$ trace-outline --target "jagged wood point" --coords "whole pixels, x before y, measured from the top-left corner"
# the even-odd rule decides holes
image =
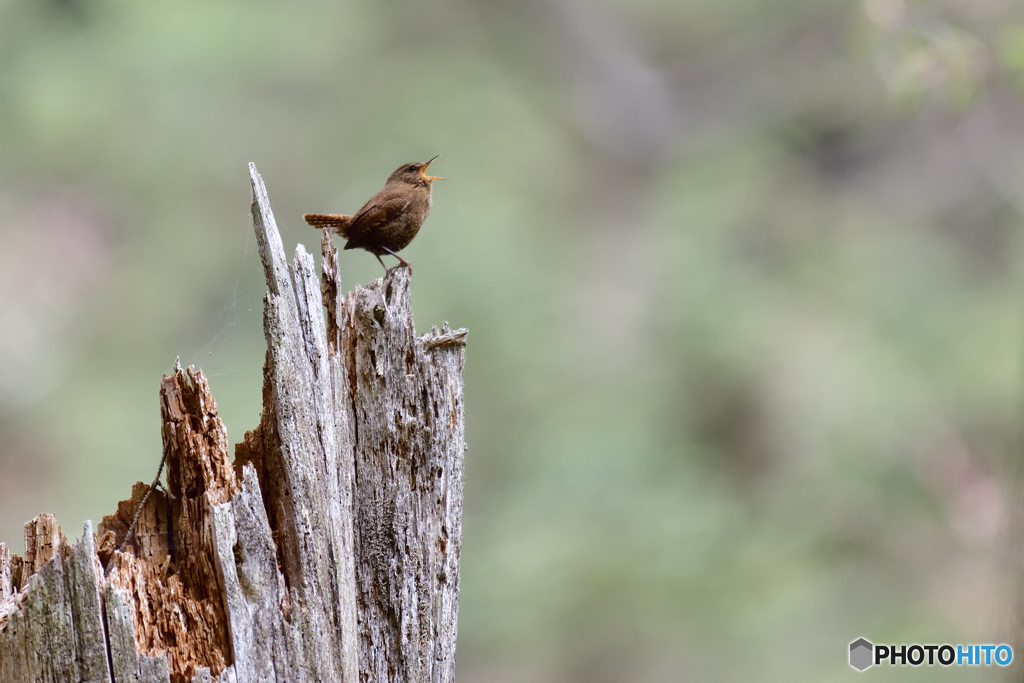
[[[19,558],[0,542],[0,681],[151,683],[247,682],[252,681],[350,683],[362,681],[451,683],[454,677],[464,450],[463,370],[466,330],[435,329],[416,337],[409,300],[410,273],[396,268],[366,287],[341,296],[336,249],[324,234],[322,275],[318,282],[312,256],[300,245],[288,264],[262,179],[250,163],[253,223],[268,286],[263,317],[267,347],[261,423],[238,443],[231,461],[227,436],[203,372],[178,366],[161,381],[160,401],[167,488],[136,483],[130,497],[100,523],[98,537],[87,521],[81,539],[68,544],[52,515],[44,514],[26,524],[26,554]]]

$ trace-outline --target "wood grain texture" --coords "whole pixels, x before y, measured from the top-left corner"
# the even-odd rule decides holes
[[[96,553],[91,523],[86,522],[83,535],[73,546],[68,544],[52,515],[44,514],[26,524],[26,540],[32,542],[25,555],[34,559],[23,567],[38,566],[9,597],[13,599],[7,622],[0,630],[0,681],[68,681],[94,683],[111,681],[107,655],[108,643],[100,594],[103,578]],[[37,565],[46,554],[50,558]]]
[[[105,627],[103,621],[101,591],[103,583],[103,573],[96,553],[95,540],[91,522],[86,521],[82,538],[71,548],[66,561],[66,582],[71,596],[73,629],[75,634],[76,659],[79,670],[80,680],[84,683],[110,683],[110,670],[108,664]]]
[[[347,557],[352,553],[351,484],[344,481],[342,470],[351,467],[338,461],[351,461],[353,451],[344,434],[337,434],[335,395],[329,363],[321,294],[311,257],[299,244],[292,266],[288,265],[262,180],[250,164],[254,200],[252,206],[253,222],[269,290],[264,303],[264,330],[268,347],[265,369],[264,410],[259,428],[245,439],[250,446],[236,458],[251,457],[262,466],[257,468],[266,506],[278,540],[278,552],[289,593],[291,616],[303,633],[306,663],[316,680],[357,683],[358,671],[355,626],[356,622],[355,583]]]
[[[25,525],[26,554],[18,558],[0,542],[0,682],[121,683],[450,683],[454,677],[464,450],[463,372],[466,331],[444,328],[416,337],[410,304],[410,272],[400,268],[342,297],[335,246],[324,233],[322,275],[301,244],[288,264],[262,180],[251,165],[253,223],[268,285],[263,319],[267,344],[261,422],[237,446],[231,463],[227,436],[203,372],[178,366],[161,381],[159,396],[168,485],[166,490],[140,483],[99,526],[99,540],[87,522],[82,537],[69,545],[52,515],[42,514]]]
[[[344,340],[349,351],[356,424],[356,482],[358,553],[357,579],[364,612],[361,620],[360,669],[375,681],[453,681],[458,588],[458,563],[461,537],[464,425],[462,397],[465,331],[435,330],[417,339],[410,309],[408,270],[395,268],[384,280],[350,294],[344,303]]]

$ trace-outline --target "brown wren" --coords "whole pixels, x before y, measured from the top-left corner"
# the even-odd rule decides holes
[[[431,208],[432,181],[445,179],[426,175],[427,168],[440,154],[427,161],[403,164],[390,175],[384,187],[351,216],[336,214],[306,214],[302,217],[311,226],[338,234],[347,239],[344,249],[361,248],[374,254],[386,271],[390,271],[380,257],[385,254],[395,256],[400,262],[394,267],[405,266],[412,272],[411,264],[396,253],[408,245],[419,231]]]

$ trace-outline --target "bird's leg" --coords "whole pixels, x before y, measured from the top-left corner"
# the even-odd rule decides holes
[[[391,269],[387,268],[379,254],[375,254],[376,257],[381,264],[385,269],[385,278],[391,271]],[[385,311],[386,315],[390,318],[390,311],[388,307],[386,297],[382,301]],[[400,266],[402,264],[399,264],[394,267]]]
[[[403,266],[409,269],[410,275],[412,274],[412,269],[411,264],[396,253],[390,249],[384,246],[381,246],[382,249],[399,260],[399,264],[393,267]],[[377,259],[380,259],[379,255]],[[388,269],[389,271],[392,269]]]

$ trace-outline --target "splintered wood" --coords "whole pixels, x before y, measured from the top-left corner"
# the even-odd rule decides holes
[[[229,500],[239,489],[229,458],[227,437],[204,375],[191,367],[185,372],[178,366],[174,374],[163,378],[160,394],[163,438],[168,447],[167,474],[169,495],[157,490],[147,499],[129,543],[133,553],[108,552],[122,541],[130,523],[149,487],[139,483],[134,487],[132,499],[119,505],[118,514],[105,518],[99,529],[103,535],[99,557],[106,562],[109,584],[120,591],[132,607],[135,642],[138,652],[152,655],[167,654],[172,681],[191,681],[198,667],[207,666],[213,675],[220,675],[232,659],[224,601],[215,567],[215,548],[210,532],[213,507]]]
[[[131,496],[100,524],[98,540],[87,521],[82,537],[70,545],[51,515],[41,515],[26,525],[24,558],[13,554],[0,542],[0,681],[166,683],[275,681],[282,683],[449,683],[453,682],[462,516],[464,330],[435,329],[418,338],[414,333],[407,270],[399,269],[342,297],[335,248],[324,235],[322,277],[318,280],[311,257],[300,244],[288,264],[261,177],[250,164],[253,221],[268,286],[264,318],[267,349],[261,422],[237,444],[232,464],[227,436],[203,373],[191,367],[164,377],[159,391],[167,480],[167,490],[136,483]]]

